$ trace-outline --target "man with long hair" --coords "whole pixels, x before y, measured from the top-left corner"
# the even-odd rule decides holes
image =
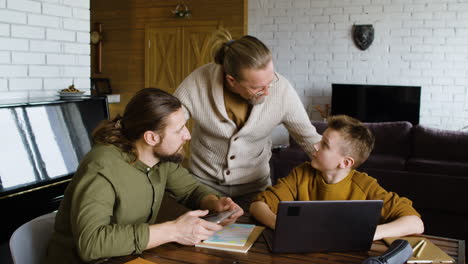
[[[271,185],[269,162],[272,144],[270,136],[274,128],[281,124],[285,126],[290,134],[310,156],[314,152],[312,145],[322,139],[313,126],[297,93],[287,79],[275,71],[272,54],[266,45],[258,39],[248,35],[234,40],[226,30],[219,30],[213,36],[211,44],[214,51],[214,62],[201,66],[190,74],[181,84],[174,93],[182,102],[187,113],[194,121],[189,168],[201,181],[227,196],[231,196],[244,208],[248,208],[250,200],[256,193]]]
[[[178,163],[183,158],[182,151],[183,144],[191,137],[185,125],[186,121],[180,101],[175,97],[159,89],[147,88],[138,92],[126,106],[123,116],[118,116],[112,120],[103,121],[93,133],[94,146],[81,162],[77,171],[67,189],[56,216],[55,231],[50,242],[45,263],[85,263],[116,256],[139,254],[144,250],[169,242],[175,242],[186,245],[193,245],[209,237],[223,226],[200,219],[210,211],[215,212],[237,210],[237,212],[221,224],[232,224],[244,211],[228,197],[218,197],[217,192],[194,179],[191,174]],[[187,212],[173,221],[155,224],[165,191],[169,192],[179,202],[192,209],[198,208],[202,209]]]

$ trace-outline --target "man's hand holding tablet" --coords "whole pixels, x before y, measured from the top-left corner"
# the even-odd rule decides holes
[[[234,214],[239,211],[239,209],[235,209],[235,210],[221,212],[219,213],[210,214],[202,217],[202,219],[207,220],[205,221],[213,222],[217,224],[219,224]]]
[[[213,214],[202,216],[201,218],[206,220],[212,222],[225,226],[235,223],[238,217],[242,216],[244,213],[243,209],[230,198],[228,197],[219,197],[211,196],[202,201],[204,205],[201,209],[208,209]],[[216,214],[216,216],[213,215]]]

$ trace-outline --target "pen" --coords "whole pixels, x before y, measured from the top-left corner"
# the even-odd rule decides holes
[[[419,249],[416,255],[416,257],[419,257],[421,254],[423,250],[427,243],[426,242],[425,240],[424,242],[420,248]]]
[[[418,248],[424,243],[425,243],[424,239],[420,240],[413,248],[413,253],[415,253]]]

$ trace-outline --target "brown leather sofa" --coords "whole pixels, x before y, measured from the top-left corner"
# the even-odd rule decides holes
[[[468,208],[466,204],[468,200],[468,132],[440,130],[419,125],[414,126],[408,122],[384,122],[380,123],[366,123],[376,137],[375,147],[368,160],[357,169],[366,172],[377,180],[386,189],[397,193],[412,200],[414,206],[422,216],[425,226],[425,234],[468,240]],[[289,173],[291,169],[309,159],[299,146],[292,141],[288,148],[274,150],[270,162],[273,182]],[[326,129],[326,122],[313,122],[320,134]]]

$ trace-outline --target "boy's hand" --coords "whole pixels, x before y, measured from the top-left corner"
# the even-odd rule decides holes
[[[266,203],[262,201],[257,201],[250,204],[250,212],[253,217],[268,227],[274,230],[275,229],[276,219],[277,216],[272,211]]]

